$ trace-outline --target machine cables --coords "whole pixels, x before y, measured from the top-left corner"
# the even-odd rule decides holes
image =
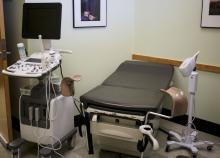
[[[40,147],[51,150],[56,154],[63,158],[64,158],[64,156],[56,151],[60,150],[62,147],[62,143],[58,137],[51,135],[46,135],[45,131],[43,134],[44,135],[38,136],[38,158],[39,156],[39,149]],[[51,88],[51,72],[50,70],[48,78],[46,78],[45,83],[46,99],[47,108],[46,111],[46,128],[48,127],[47,120],[49,120],[53,121],[56,117],[51,119],[50,112],[50,107],[49,107],[51,96],[51,92],[50,94]],[[52,147],[47,146],[42,144],[40,140],[46,137],[47,137],[51,139],[51,145]],[[53,142],[54,139],[57,143],[58,141],[59,146],[56,148],[54,148],[54,142],[53,144],[54,140]],[[52,88],[54,91],[55,92],[53,85]]]
[[[62,79],[63,79],[64,75],[63,77],[62,65],[62,62],[60,60],[60,66],[59,64],[60,70],[60,71]]]
[[[45,132],[42,136],[38,137],[38,158],[39,156],[39,147],[45,148],[46,149],[53,150],[53,152],[63,158],[64,156],[56,151],[60,150],[62,147],[62,143],[58,137],[50,135],[45,135]],[[47,108],[46,111],[46,128],[48,127],[47,120],[54,121],[57,117],[57,113],[55,109],[55,116],[51,116],[52,113],[50,111],[51,91],[52,88],[52,90],[56,100],[57,95],[53,84],[51,84],[51,72],[49,72],[48,79],[47,77],[45,81],[46,99]],[[40,143],[43,138],[46,138],[44,137],[48,137],[56,141],[60,145],[56,148],[54,148],[54,141],[51,141],[51,147],[44,145],[41,143]],[[82,104],[78,99],[74,98],[74,93],[72,96],[74,104],[77,110],[80,114],[82,117],[83,115],[83,109]],[[60,65],[61,66],[60,68],[62,77],[63,79],[62,68],[62,66]],[[78,107],[79,106],[81,107]]]
[[[192,137],[195,136],[193,137],[197,136],[198,132],[197,131],[196,124],[195,126],[194,122],[196,118],[196,107],[195,98],[193,98],[193,105],[194,109],[193,107],[194,118],[193,116],[192,122],[188,122],[185,126],[186,127],[182,130],[182,134],[186,136],[187,134],[187,127],[189,123],[193,128],[193,129],[190,134]],[[194,133],[195,132],[197,133]],[[194,135],[195,134],[197,135]]]
[[[73,97],[74,104],[76,108],[80,115],[84,114],[83,113],[82,107],[82,103],[77,99]],[[77,104],[79,104],[80,108],[79,108]]]

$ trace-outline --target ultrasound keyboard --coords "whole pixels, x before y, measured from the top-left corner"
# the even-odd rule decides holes
[[[60,62],[60,56],[58,53],[50,55],[49,54],[45,57],[48,57],[44,62],[43,64],[42,59],[41,53],[37,53],[32,55],[24,61],[19,60],[15,63],[7,68],[6,70],[2,70],[2,73],[8,75],[12,76],[25,77],[40,77],[50,71],[59,66]]]

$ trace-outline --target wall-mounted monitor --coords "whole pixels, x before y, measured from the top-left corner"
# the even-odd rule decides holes
[[[40,34],[42,38],[43,39],[60,39],[61,29],[61,24],[62,4],[60,3],[24,3],[23,8],[23,12],[22,31],[22,38],[38,39]]]

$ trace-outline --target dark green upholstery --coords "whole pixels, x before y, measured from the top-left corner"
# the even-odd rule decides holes
[[[87,107],[89,106],[105,110],[116,111],[126,113],[145,113],[150,110],[151,111],[157,111],[160,106],[161,102],[163,98],[163,93],[160,92],[160,88],[167,89],[173,76],[173,72],[174,68],[169,65],[152,63],[148,62],[134,61],[125,61],[117,68],[115,72],[110,75],[102,84],[96,87],[80,97],[80,99]]]

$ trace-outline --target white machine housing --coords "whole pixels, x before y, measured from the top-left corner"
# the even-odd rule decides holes
[[[36,127],[24,124],[21,122],[21,118],[19,118],[20,120],[20,125],[21,137],[26,140],[31,142],[45,144],[45,145],[50,144],[54,144],[58,140],[54,139],[53,138],[51,142],[51,137],[60,139],[66,135],[73,130],[74,126],[74,105],[72,96],[66,97],[60,95],[51,100],[50,105],[49,119],[50,123],[50,128],[48,129]],[[20,112],[21,105],[19,105],[19,110]]]

